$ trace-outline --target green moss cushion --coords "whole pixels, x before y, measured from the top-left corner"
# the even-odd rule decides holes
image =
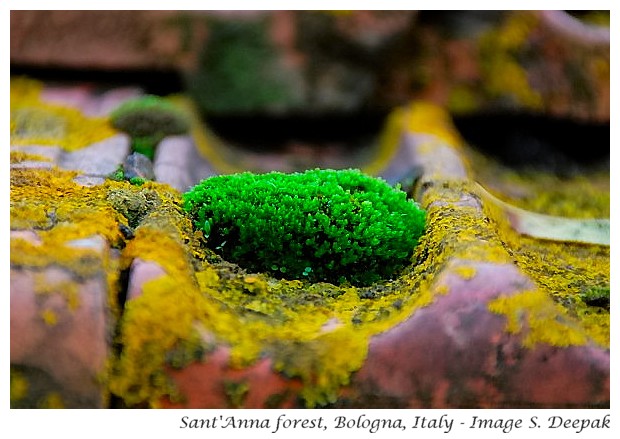
[[[182,134],[188,131],[189,127],[189,121],[182,111],[178,109],[175,105],[165,99],[158,96],[150,95],[147,95],[126,101],[113,111],[110,115],[110,119],[112,126],[136,138],[156,136],[157,137],[163,137],[169,135]]]
[[[124,102],[110,114],[110,122],[113,127],[128,134],[132,138],[132,150],[145,155],[152,160],[154,156],[154,150],[159,142],[167,136],[187,133],[190,128],[190,123],[188,117],[172,103],[162,97],[151,95],[146,95]]]
[[[191,215],[197,228],[202,229],[207,239],[208,246],[228,260],[252,271],[266,271],[285,278],[338,283],[347,281],[357,285],[367,285],[393,275],[408,262],[424,228],[425,212],[403,192],[388,185],[385,181],[365,175],[357,170],[317,170],[288,174],[276,172],[264,174],[244,173],[207,178],[184,195],[184,207]]]

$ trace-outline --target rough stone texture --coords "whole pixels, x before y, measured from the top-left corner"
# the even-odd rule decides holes
[[[564,39],[574,44],[587,47],[609,47],[610,43],[610,34],[609,29],[584,23],[562,11],[545,10],[537,12],[541,20],[548,28],[551,32]]]
[[[31,161],[27,160],[19,163],[14,163],[10,165],[11,169],[35,168],[42,169],[50,169],[55,166],[52,162],[38,161]]]
[[[65,243],[66,246],[74,248],[78,248],[89,249],[97,252],[98,254],[103,255],[109,248],[109,247],[105,239],[100,236],[94,236],[86,238],[72,240]]]
[[[67,152],[60,157],[58,161],[58,166],[63,169],[80,171],[90,176],[104,177],[114,172],[122,164],[130,149],[130,144],[129,137],[124,134],[119,134],[73,152]]]
[[[11,230],[10,235],[10,239],[22,239],[27,241],[32,244],[36,245],[41,244],[42,241],[36,232],[32,230]]]
[[[108,287],[106,273],[102,271],[87,279],[79,279],[66,270],[51,265],[40,269],[12,265],[10,274],[11,316],[10,331],[11,365],[22,373],[31,386],[25,402],[27,406],[36,407],[37,401],[51,392],[57,393],[66,408],[101,408],[105,402],[106,392],[100,381],[110,349],[111,324],[107,302]],[[95,237],[91,239],[75,241],[71,245],[94,248],[101,259],[105,258],[108,249],[102,238]],[[27,239],[35,242],[38,238],[30,231],[14,231],[11,239]],[[74,285],[77,298],[75,307],[70,303],[68,285]],[[42,286],[49,292],[37,292]]]

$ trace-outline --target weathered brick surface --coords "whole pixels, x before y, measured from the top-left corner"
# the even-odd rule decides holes
[[[169,375],[185,399],[181,402],[174,402],[164,399],[161,403],[164,408],[237,408],[242,407],[248,409],[271,408],[296,408],[296,395],[301,387],[301,381],[284,377],[273,370],[271,359],[265,358],[246,368],[240,369],[233,369],[229,367],[230,351],[227,347],[221,346],[211,353],[206,355],[201,362],[191,364],[181,370],[170,370]],[[247,389],[240,401],[236,401],[223,389],[224,383],[236,383],[241,384]]]
[[[108,246],[100,237],[76,241],[72,245],[93,249],[100,259],[101,267],[94,276],[84,279],[53,264],[39,268],[11,265],[10,282],[11,308],[10,331],[11,363],[24,377],[29,384],[28,392],[22,400],[16,401],[17,405],[35,407],[52,394],[57,394],[65,407],[103,408],[106,398],[105,386],[100,382],[110,350],[110,341],[113,323],[109,314],[107,275],[103,259],[108,257]],[[26,239],[35,244],[39,241],[33,231],[14,231],[11,239]]]
[[[592,345],[567,347],[544,345],[528,348],[523,347],[523,334],[506,333],[506,317],[489,312],[488,303],[501,295],[508,296],[533,288],[533,283],[513,265],[448,259],[433,288],[439,292],[434,303],[417,311],[404,322],[372,339],[365,364],[354,376],[350,387],[343,391],[341,405],[348,407],[565,407],[609,404],[609,351]],[[105,361],[110,354],[113,323],[109,317],[107,273],[103,270],[85,280],[52,264],[41,268],[11,266],[11,363],[32,385],[26,401],[31,407],[51,392],[57,392],[67,407],[103,407],[106,390],[97,379],[105,372]],[[247,408],[261,408],[276,403],[281,407],[294,406],[301,383],[274,372],[270,358],[265,358],[246,369],[229,368],[230,351],[226,346],[219,346],[200,361],[167,373],[186,399],[182,402],[161,401],[165,407],[220,408],[238,405],[223,390],[223,383],[242,383],[248,386],[242,405]],[[447,181],[466,181],[469,177],[458,152],[436,137],[424,134],[405,133],[394,155],[381,173],[389,182],[396,182],[413,170],[428,187]],[[76,180],[83,184],[99,184],[122,163],[130,149],[128,137],[120,134],[75,152],[67,152],[52,146],[13,146],[12,149],[48,157],[52,162],[22,162],[11,167],[45,167],[53,165],[83,172]],[[153,166],[156,179],[181,191],[216,173],[214,166],[201,156],[189,136],[175,136],[163,140],[157,150]],[[135,91],[115,89],[97,98],[88,87],[71,89],[45,89],[45,99],[74,106],[92,114],[105,114]],[[133,300],[141,294],[144,284],[165,274],[161,265],[137,257],[131,265],[126,300]],[[69,246],[92,249],[101,264],[110,254],[109,244],[98,236],[70,242]],[[458,202],[450,201],[453,208],[466,207],[481,210],[480,200],[465,192]],[[36,245],[41,242],[35,230],[11,231],[11,239],[24,239]],[[455,269],[464,264],[475,268],[475,276],[465,280]],[[74,285],[78,306],[69,307],[68,294],[74,290],[62,286]],[[437,207],[446,201],[437,199],[430,207]],[[324,329],[329,330],[339,323],[331,322]]]
[[[439,296],[431,306],[418,311],[402,324],[374,338],[371,342],[367,359],[361,370],[356,374],[352,384],[356,396],[351,405],[361,407],[365,405],[373,406],[373,400],[383,401],[390,400],[395,405],[415,408],[504,407],[564,407],[602,405],[609,404],[609,352],[591,345],[567,347],[556,347],[542,343],[532,348],[522,346],[523,335],[511,335],[506,332],[506,318],[488,311],[488,302],[500,296],[511,296],[533,288],[533,284],[513,265],[502,265],[464,261],[453,261],[439,277],[435,288],[448,287],[449,293]],[[464,263],[475,269],[476,275],[466,280],[454,272],[454,268]]]

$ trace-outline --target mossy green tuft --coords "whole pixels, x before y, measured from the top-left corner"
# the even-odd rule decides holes
[[[133,151],[141,153],[153,160],[156,145],[166,136],[184,134],[191,128],[188,117],[172,103],[164,98],[152,95],[146,95],[129,100],[122,104],[110,114],[110,120],[113,127],[128,134],[131,138]]]
[[[307,279],[312,282],[351,283],[355,285],[368,285],[396,274],[404,265],[408,264],[425,226],[425,212],[401,190],[392,187],[383,180],[366,175],[357,170],[316,170],[289,174],[274,172],[264,174],[242,173],[208,178],[184,194],[184,208],[192,216],[195,226],[203,231],[209,247],[226,259],[250,270],[270,272],[279,277],[290,279]]]

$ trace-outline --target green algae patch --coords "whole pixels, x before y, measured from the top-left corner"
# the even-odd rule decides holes
[[[196,227],[202,230],[209,246],[228,260],[254,271],[268,271],[288,279],[305,278],[311,281],[350,282],[356,284],[369,284],[390,276],[407,263],[424,228],[425,212],[403,192],[388,185],[385,181],[365,175],[355,170],[325,170],[317,169],[300,173],[286,174],[278,172],[263,174],[245,173],[207,178],[184,195],[185,207],[194,220]]]
[[[71,108],[52,104],[42,101],[40,96],[43,86],[40,82],[25,78],[16,78],[11,80],[10,127],[10,145],[43,145],[58,146],[67,151],[74,151],[110,137],[118,133],[110,126],[106,117],[87,117],[78,110]]]

